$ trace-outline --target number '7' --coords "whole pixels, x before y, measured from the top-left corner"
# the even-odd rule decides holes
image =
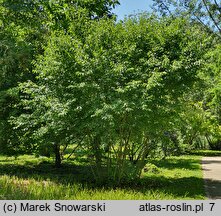
[[[209,203],[211,206],[210,211],[212,211],[215,204],[216,203]]]

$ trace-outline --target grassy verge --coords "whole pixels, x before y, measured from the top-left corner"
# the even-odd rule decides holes
[[[213,150],[194,150],[189,153],[192,155],[207,156],[221,156],[221,151]]]
[[[153,160],[148,163],[143,172],[141,180],[135,180],[131,182],[126,182],[117,187],[111,187],[107,185],[98,186],[89,181],[90,175],[89,169],[85,166],[69,164],[65,164],[62,168],[58,169],[54,168],[52,164],[44,158],[34,158],[34,156],[21,156],[17,159],[0,156],[0,199],[63,199],[76,199],[80,200],[103,199],[123,200],[128,199],[143,199],[147,200],[152,199],[156,200],[169,199],[205,199],[203,187],[202,172],[200,163],[201,157],[193,155],[189,156],[173,157],[163,160]]]

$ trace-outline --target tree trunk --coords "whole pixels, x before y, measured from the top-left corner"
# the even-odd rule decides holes
[[[101,141],[99,136],[95,136],[93,146],[94,155],[96,163],[96,166],[99,167],[101,166],[102,156],[101,150],[100,147]]]
[[[54,148],[55,158],[55,165],[57,168],[61,167],[61,158],[60,149],[60,145],[56,144],[54,144]]]

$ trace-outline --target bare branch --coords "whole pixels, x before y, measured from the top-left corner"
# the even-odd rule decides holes
[[[67,160],[71,157],[76,150],[81,144],[83,140],[85,137],[85,135],[80,141],[78,144],[72,151],[66,159]]]
[[[198,16],[194,14],[193,13],[194,16],[200,23],[204,28],[208,30],[209,34],[215,35],[220,39],[221,39],[221,35],[216,32],[212,31]]]
[[[160,4],[163,5],[163,6],[169,13],[172,18],[173,16],[173,15],[168,6],[163,2]]]
[[[205,7],[209,15],[209,16],[212,20],[219,32],[221,33],[221,29],[218,24],[214,17],[209,9],[205,0],[202,0]]]
[[[217,7],[217,9],[221,15],[221,5],[218,4],[216,0],[214,0],[215,3]]]

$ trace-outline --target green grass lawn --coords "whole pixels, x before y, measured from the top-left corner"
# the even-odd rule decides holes
[[[56,169],[46,158],[38,158],[27,156],[19,156],[16,160],[12,157],[8,157],[0,156],[0,199],[59,199],[63,200],[68,199],[89,200],[93,199],[100,200],[104,199],[123,200],[135,199],[146,200],[155,199],[153,200],[172,199],[205,199],[202,176],[201,163],[201,156],[193,155],[175,157],[171,157],[164,160],[153,160],[149,162],[142,174],[142,179],[123,183],[119,186],[112,187],[104,184],[99,186],[88,180],[91,174],[88,167],[82,165],[64,164],[63,168]]]
[[[221,151],[215,150],[194,150],[189,153],[192,155],[209,156],[207,157],[211,156],[221,156]]]

